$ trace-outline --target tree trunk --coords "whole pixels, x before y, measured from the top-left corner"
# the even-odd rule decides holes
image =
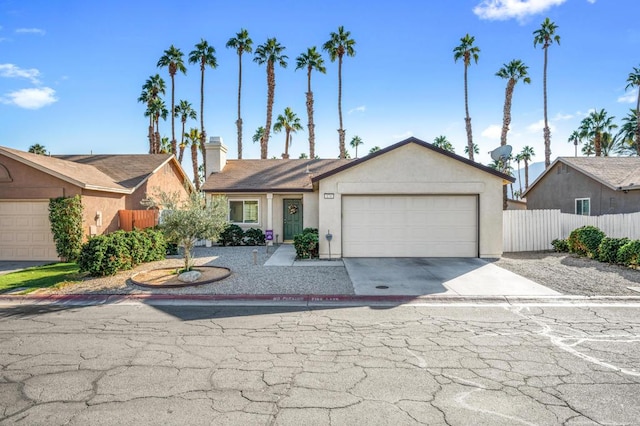
[[[550,161],[551,154],[550,145],[550,130],[548,125],[547,102],[547,60],[548,46],[549,45],[545,44],[544,51],[544,58],[543,81],[543,89],[544,123],[544,128],[543,132],[544,136],[545,154],[545,169],[549,167],[551,162]]]
[[[525,164],[525,190],[527,190],[529,186],[529,179],[528,166],[528,162],[525,158],[524,162]]]
[[[238,89],[238,106],[237,113],[238,117],[236,122],[237,130],[237,139],[238,159],[242,159],[242,130],[241,107],[241,95],[242,73],[242,50],[238,50],[239,62],[239,75],[238,82],[239,80]]]
[[[507,185],[505,184],[503,184],[503,210],[507,210],[507,202],[508,196]]]
[[[637,101],[636,112],[637,122],[635,132],[635,139],[637,155],[640,156],[640,86],[638,89],[638,97]]]
[[[594,147],[595,155],[596,157],[600,157],[602,152],[601,145],[601,134],[600,132],[596,132],[594,139]]]
[[[339,132],[339,158],[344,159],[346,158],[345,137],[345,132],[343,128],[343,123],[341,102],[342,94],[342,55],[339,56],[338,71],[339,84],[338,99],[339,125],[338,134]]]
[[[289,155],[288,151],[289,145],[290,129],[286,129],[285,134],[285,148],[284,153],[282,156],[283,159],[289,159]]]
[[[198,171],[198,150],[197,141],[193,140],[191,144],[191,155],[192,163],[194,178],[194,184],[197,191],[201,190],[200,189],[200,181]]]
[[[184,144],[185,128],[186,120],[182,121],[182,129],[181,142],[179,147],[179,151],[178,160],[181,165],[183,156],[184,148]]]
[[[177,153],[177,142],[175,138],[175,91],[174,78],[175,72],[171,74],[172,90],[172,103],[171,114],[172,134],[171,147],[173,155]]]
[[[204,108],[204,89],[205,67],[205,60],[203,55],[201,66],[201,81],[200,90],[201,94],[200,107],[200,120],[201,128],[200,149],[202,156],[203,165],[205,170],[205,176],[206,174],[206,157],[205,153],[206,133],[204,126],[203,110]],[[184,127],[183,132],[184,134]]]
[[[518,160],[518,176],[519,190],[521,195],[520,196],[521,198],[522,192],[522,185],[521,178],[520,167],[520,163]]]
[[[465,124],[467,136],[468,150],[468,155],[470,160],[474,162],[474,150],[472,134],[471,119],[469,115],[468,100],[467,70],[468,66],[465,59],[464,76],[464,89],[465,111]]]
[[[507,144],[507,133],[508,133],[511,120],[511,111],[512,99],[514,88],[517,81],[512,78],[510,78],[507,84],[505,92],[505,101],[503,111],[503,123],[501,135],[501,140],[500,144],[503,146]]]
[[[268,144],[270,131],[272,123],[272,112],[274,100],[275,84],[275,76],[274,63],[268,60],[267,65],[267,82],[268,86],[267,107],[267,112],[266,123],[264,132],[263,136],[261,140],[261,159],[266,159],[268,155]]]
[[[148,128],[149,149],[149,154],[153,154],[154,142],[154,128],[152,118],[150,120],[150,124]]]
[[[311,77],[312,67],[308,65],[308,90],[306,94],[306,104],[308,116],[308,124],[309,146],[309,158],[312,159],[315,157],[315,129],[313,118],[313,93],[311,90]]]

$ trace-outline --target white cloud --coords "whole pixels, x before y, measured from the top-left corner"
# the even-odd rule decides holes
[[[392,139],[403,140],[413,136],[413,132],[411,131],[407,131],[401,134],[396,134],[392,135]]]
[[[57,101],[55,94],[55,90],[47,87],[41,88],[33,88],[23,89],[13,92],[7,94],[4,98],[0,98],[1,101],[6,104],[12,104],[24,109],[39,109]]]
[[[0,77],[15,78],[25,78],[30,80],[34,84],[39,84],[40,82],[38,78],[40,74],[39,70],[35,69],[23,69],[13,64],[0,64]]]
[[[539,14],[554,6],[563,4],[566,0],[484,0],[472,10],[480,19],[495,20],[506,20],[514,18],[521,21],[532,15]]]
[[[531,133],[535,133],[543,131],[544,127],[544,120],[542,119],[538,121],[527,126],[527,130]],[[549,123],[549,127],[551,132],[554,133],[556,130],[556,126],[555,126],[551,123]]]
[[[595,4],[596,2],[596,0],[587,0],[587,2],[591,4]]]
[[[491,125],[482,131],[481,136],[482,136],[489,139],[498,139],[500,138],[502,129],[501,126],[497,125],[493,124],[495,125]]]
[[[37,28],[19,28],[15,30],[16,33],[21,34],[31,34],[44,35],[46,34],[45,30]]]
[[[628,92],[623,95],[619,97],[618,96],[617,102],[622,103],[633,103],[637,102],[637,98],[638,96],[637,91],[630,91],[632,92]]]
[[[361,113],[365,112],[366,108],[366,106],[365,105],[361,105],[348,111],[348,114],[352,114],[354,112],[361,112]]]
[[[567,114],[557,113],[552,119],[552,121],[564,121],[572,119],[575,116],[572,114]]]

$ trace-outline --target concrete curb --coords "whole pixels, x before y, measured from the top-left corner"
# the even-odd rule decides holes
[[[204,295],[135,294],[131,295],[106,294],[102,295],[70,294],[68,295],[0,295],[0,304],[35,305],[49,304],[72,305],[90,305],[134,303],[184,305],[249,305],[272,306],[284,305],[303,306],[329,306],[333,305],[352,306],[382,305],[389,306],[425,304],[466,304],[481,305],[485,304],[516,305],[530,304],[541,305],[576,305],[591,304],[595,305],[614,304],[640,304],[640,296],[452,296],[433,295],[415,296],[335,295],[252,294]]]

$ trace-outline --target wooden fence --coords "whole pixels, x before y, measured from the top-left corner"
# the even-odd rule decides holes
[[[134,229],[142,229],[152,227],[157,225],[157,210],[118,210],[119,220],[119,228],[126,231],[130,231]]]
[[[633,239],[640,239],[640,213],[594,216],[586,216],[561,213],[560,210],[508,210],[503,212],[503,252],[539,251],[552,249],[551,243],[552,239],[564,239],[568,237],[571,231],[582,226],[591,225],[598,227],[609,237],[627,237]]]

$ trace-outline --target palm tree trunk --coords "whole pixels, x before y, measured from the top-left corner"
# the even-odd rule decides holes
[[[474,162],[474,151],[472,134],[471,119],[469,115],[468,101],[468,97],[467,72],[468,66],[465,61],[464,74],[464,87],[465,109],[465,124],[467,136],[468,144],[468,155],[470,160]]]
[[[178,161],[181,165],[183,160],[184,152],[185,148],[183,144],[182,143],[180,147],[179,148]]]
[[[175,154],[177,153],[177,143],[175,137],[175,115],[174,117],[175,111],[175,93],[174,76],[172,73],[171,77],[172,87],[172,103],[171,114],[172,132],[172,136],[171,145],[172,153]]]
[[[308,90],[306,94],[306,104],[308,116],[308,123],[309,145],[309,158],[312,159],[315,157],[315,137],[313,117],[313,94],[311,90],[311,74],[312,70],[311,66],[308,66]]]
[[[529,185],[528,161],[526,159],[524,160],[525,166],[525,190],[528,189]]]
[[[518,160],[518,177],[519,189],[521,195],[522,193],[522,185],[520,169],[520,163]]]
[[[506,184],[503,184],[503,210],[507,210],[507,205],[508,193],[507,189],[508,189]]]
[[[242,74],[242,51],[240,50],[238,51],[239,63],[238,92],[237,106],[237,113],[238,117],[236,122],[237,130],[237,139],[238,159],[242,159],[242,130],[241,107],[241,96]]]
[[[181,142],[179,148],[179,153],[178,160],[180,164],[182,161],[183,154],[184,150],[184,144],[185,128],[186,120],[183,120],[182,123],[182,129]]]
[[[268,147],[269,135],[272,123],[272,112],[274,100],[275,84],[275,76],[274,63],[268,60],[267,65],[267,81],[268,87],[267,108],[267,112],[266,123],[264,132],[263,136],[261,140],[261,159],[266,159],[268,154]]]
[[[547,61],[548,45],[545,45],[544,50],[543,84],[544,123],[543,135],[544,133],[545,157],[545,168],[548,168],[550,165],[550,158],[551,154],[550,145],[550,130],[548,125],[547,102]]]
[[[600,157],[602,152],[601,147],[601,134],[600,132],[596,132],[594,139],[594,147],[595,155],[596,157]]]
[[[204,126],[203,110],[204,108],[204,88],[205,66],[205,61],[203,56],[201,64],[201,81],[200,90],[201,94],[200,107],[200,117],[201,131],[200,146],[200,150],[202,154],[203,164],[206,175],[206,157],[205,153],[206,133]],[[183,132],[184,134],[184,127]]]
[[[505,92],[505,102],[503,110],[503,123],[501,135],[501,146],[507,145],[507,135],[509,127],[511,120],[511,112],[512,98],[514,89],[516,82],[513,78],[510,78],[507,85]]]
[[[285,138],[285,148],[283,156],[282,155],[283,159],[289,159],[289,155],[288,151],[289,145],[290,129],[286,129]]]
[[[191,144],[191,156],[193,169],[194,179],[194,183],[195,187],[199,192],[200,186],[200,182],[198,174],[198,152],[197,141],[193,140]]]
[[[150,117],[150,124],[148,128],[149,149],[149,154],[153,154],[154,142],[154,130],[153,119],[154,118]]]
[[[338,71],[339,84],[338,101],[339,123],[339,127],[338,131],[339,135],[339,155],[341,159],[346,159],[345,136],[345,132],[343,128],[343,123],[341,102],[342,94],[342,55],[339,56]]]

